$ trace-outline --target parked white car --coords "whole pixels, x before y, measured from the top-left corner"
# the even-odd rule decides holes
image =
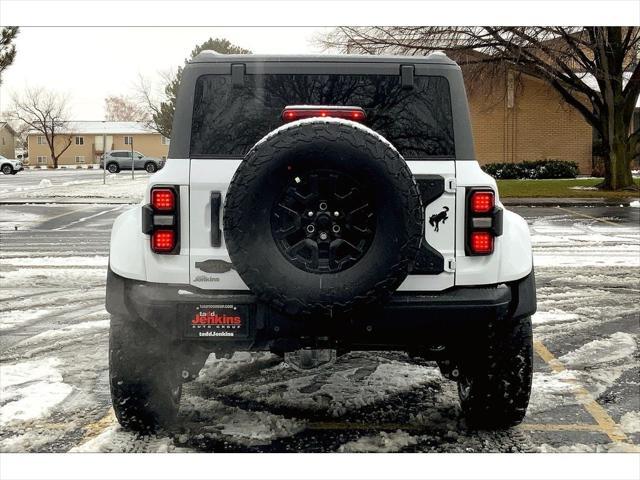
[[[7,175],[12,174],[10,175],[15,175],[19,171],[24,170],[23,164],[20,160],[10,159],[0,155],[0,169],[3,174]]]

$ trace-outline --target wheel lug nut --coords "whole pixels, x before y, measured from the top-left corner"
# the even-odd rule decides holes
[[[308,233],[313,233],[315,230],[315,226],[312,224],[308,225],[307,225],[306,229]]]
[[[335,233],[339,233],[340,231],[340,226],[336,224],[335,223],[332,227],[332,231]]]
[[[326,232],[322,232],[319,234],[319,238],[322,240],[326,240],[328,237],[327,233]]]
[[[319,205],[319,209],[323,211],[324,211],[327,209],[327,205],[326,202],[321,202]]]

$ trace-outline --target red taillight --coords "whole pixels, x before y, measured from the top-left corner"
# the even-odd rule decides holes
[[[489,254],[493,252],[494,244],[494,237],[491,232],[483,231],[476,231],[471,233],[470,240],[470,248],[472,253],[479,254]]]
[[[492,211],[495,205],[494,193],[487,191],[478,191],[472,193],[470,203],[471,213],[488,213]]]
[[[179,253],[179,198],[176,193],[178,187],[168,186],[158,186],[151,189],[150,194],[150,203],[143,207],[142,229],[143,233],[150,235],[150,247],[153,252],[159,254],[167,254],[171,255]]]
[[[466,204],[466,241],[465,250],[467,255],[489,255],[494,252],[495,238],[502,234],[502,209],[496,205],[496,196],[494,191],[488,188],[473,188],[467,191]]]
[[[152,247],[153,252],[170,252],[175,248],[176,242],[175,232],[172,230],[155,230],[152,235],[151,241]]]
[[[283,121],[288,122],[307,118],[320,117],[328,117],[339,118],[361,122],[366,119],[366,115],[363,109],[359,107],[311,106],[287,106],[283,111],[281,116]]]
[[[162,212],[173,211],[175,208],[175,195],[173,189],[163,188],[156,188],[151,191],[151,203],[154,209],[158,211],[164,211]]]

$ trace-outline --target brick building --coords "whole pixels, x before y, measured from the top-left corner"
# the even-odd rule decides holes
[[[574,108],[567,104],[548,82],[519,72],[509,71],[500,79],[492,79],[492,84],[468,85],[468,95],[477,157],[481,164],[500,162],[516,163],[544,159],[559,159],[578,163],[581,174],[592,174],[592,147],[594,139],[592,127]],[[639,99],[630,129],[634,130],[640,127],[640,99]]]
[[[518,72],[508,71],[501,80],[494,79],[492,85],[475,85],[470,88],[468,93],[477,159],[483,164],[501,162],[516,163],[544,159],[556,159],[577,162],[582,174],[590,174],[592,163],[592,128],[576,110],[569,106],[547,82]]]
[[[68,165],[97,164],[100,156],[104,151],[117,150],[130,150],[133,146],[134,150],[148,156],[166,160],[169,147],[169,139],[150,129],[143,123],[137,122],[83,121],[81,122],[68,122],[64,130],[59,133],[55,139],[56,153],[64,150],[58,161],[59,166]],[[33,131],[28,134],[27,140],[28,146],[28,164],[34,166],[48,166],[53,165],[50,149],[45,137],[38,132]],[[103,139],[107,140],[105,149],[103,145]],[[64,149],[70,141],[69,148]]]

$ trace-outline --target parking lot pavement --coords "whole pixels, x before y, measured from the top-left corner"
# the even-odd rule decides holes
[[[310,373],[298,373],[270,354],[239,354],[227,359],[210,357],[198,380],[185,385],[178,427],[171,431],[154,437],[137,437],[117,427],[110,405],[107,377],[108,315],[103,308],[110,224],[129,205],[53,205],[5,205],[0,208],[0,278],[3,300],[0,310],[0,386],[3,402],[0,406],[0,451],[437,451],[441,452],[516,451],[637,451],[640,440],[640,359],[638,347],[640,315],[640,209],[613,207],[581,208],[512,208],[530,223],[536,266],[539,311],[533,318],[536,357],[533,392],[527,416],[522,426],[502,432],[470,432],[461,418],[454,384],[442,378],[434,364],[415,364],[403,353],[356,352],[340,357],[334,366]]]
[[[103,171],[96,169],[37,169],[20,172],[16,175],[0,175],[0,205],[5,205],[31,203],[77,203],[139,203],[148,179],[150,175],[144,171],[136,170],[132,179],[131,171],[123,171],[117,174],[108,174],[103,177]]]
[[[0,175],[0,193],[5,193],[16,188],[33,188],[38,186],[42,180],[48,180],[54,185],[60,185],[69,182],[88,180],[93,180],[102,178],[104,172],[100,169],[28,169],[13,175]]]

